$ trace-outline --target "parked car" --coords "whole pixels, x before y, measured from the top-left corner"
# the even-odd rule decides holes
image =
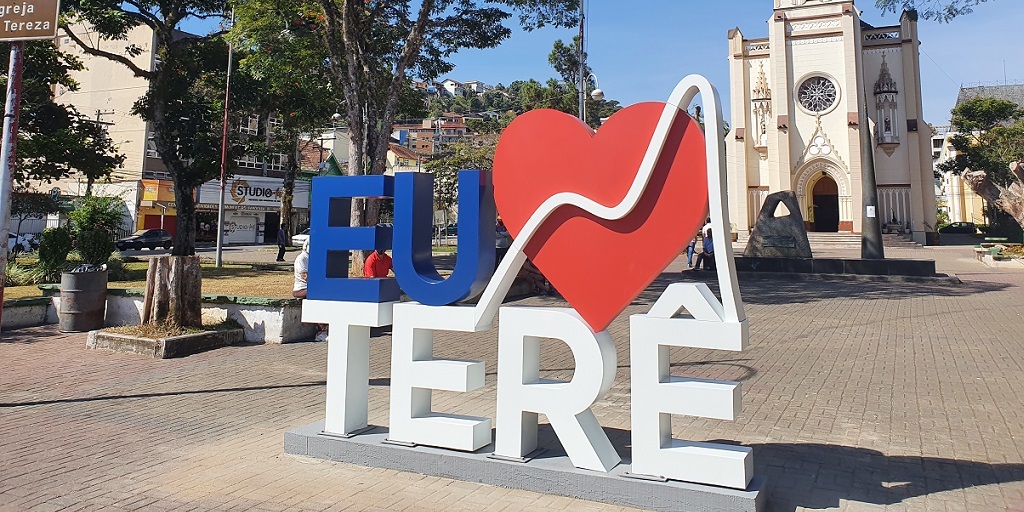
[[[960,233],[975,234],[977,230],[976,225],[972,222],[954,222],[938,229],[939,233]]]
[[[445,227],[442,232],[443,235],[452,236],[458,236],[458,225],[456,222]]]
[[[14,233],[9,233],[8,244],[8,254],[18,254],[22,252],[28,252],[33,250],[38,244],[34,243],[34,239],[33,235],[29,234],[18,235]]]
[[[123,251],[131,249],[134,250],[141,250],[145,247],[154,250],[158,248],[169,249],[172,247],[173,239],[172,235],[167,231],[162,229],[147,229],[140,230],[128,237],[117,240],[115,244],[118,250]]]
[[[310,228],[306,228],[299,233],[292,236],[291,239],[291,245],[293,246],[302,247],[306,241],[309,237]]]

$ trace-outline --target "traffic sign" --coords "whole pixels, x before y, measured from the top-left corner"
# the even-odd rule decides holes
[[[59,0],[0,0],[0,42],[54,39],[57,34],[57,21],[59,10]]]

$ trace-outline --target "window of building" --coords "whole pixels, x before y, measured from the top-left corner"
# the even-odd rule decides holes
[[[283,124],[283,118],[280,116],[271,116],[268,121],[269,125],[269,129],[271,134],[275,133]]]
[[[149,158],[159,158],[160,156],[156,148],[154,139],[152,135],[147,136],[146,149],[146,156]]]
[[[800,103],[804,108],[813,113],[821,113],[830,109],[835,105],[838,98],[838,90],[835,84],[831,79],[820,75],[810,77],[802,82],[798,89],[797,97]]]
[[[259,116],[254,115],[250,115],[247,120],[243,121],[239,127],[239,131],[246,134],[251,135],[255,135],[259,133],[259,128],[260,120]]]

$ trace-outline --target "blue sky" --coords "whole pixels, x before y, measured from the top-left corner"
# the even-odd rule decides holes
[[[727,104],[728,89],[727,30],[738,26],[747,38],[766,37],[774,0],[649,0],[629,2],[606,0],[588,0],[587,50],[589,63],[609,99],[615,99],[626,105],[642,101],[664,101],[680,78],[693,72],[705,75],[717,86]],[[1024,54],[1020,39],[1019,20],[1024,19],[1024,3],[1019,0],[994,0],[981,6],[971,15],[943,24],[922,20],[918,26],[922,45],[921,65],[925,119],[936,126],[946,124],[961,84],[1003,81],[1005,60],[1006,76],[1011,83],[1024,81]],[[547,63],[547,56],[555,39],[571,40],[576,31],[547,29],[531,33],[519,32],[496,49],[459,52],[454,59],[457,67],[449,76],[458,80],[476,79],[492,84],[532,77],[541,80],[556,75]],[[898,15],[882,15],[871,0],[860,0],[855,3],[867,23],[877,26],[898,24]]]
[[[588,14],[587,35],[588,61],[607,97],[626,105],[643,101],[664,101],[680,78],[691,73],[703,74],[716,85],[728,106],[727,30],[738,26],[747,38],[767,37],[767,21],[771,15],[774,0],[586,0]],[[1024,84],[1024,57],[1020,37],[1020,20],[1024,18],[1024,3],[1020,0],[992,0],[978,8],[975,13],[944,24],[922,20],[919,29],[922,45],[921,66],[925,120],[934,125],[946,125],[961,84],[1015,82]],[[518,30],[500,46],[493,49],[463,51],[452,57],[457,69],[445,76],[461,81],[479,80],[489,84],[508,84],[514,80],[533,78],[543,81],[556,75],[546,60],[555,39],[571,40],[577,29],[544,29],[528,33]],[[898,15],[879,13],[872,0],[856,0],[864,21],[876,26],[898,24]],[[208,31],[208,23],[186,28],[196,32]]]

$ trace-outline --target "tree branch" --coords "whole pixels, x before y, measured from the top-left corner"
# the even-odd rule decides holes
[[[148,11],[139,3],[135,0],[123,0],[128,4],[138,9],[138,12],[124,11],[121,12],[131,18],[138,20],[151,28],[156,29],[160,21],[155,15]]]
[[[125,56],[94,48],[88,45],[80,38],[65,24],[62,29],[74,42],[80,46],[85,53],[95,56],[103,57],[122,64],[131,70],[137,76],[151,81],[156,75],[156,73],[143,69],[126,57]]]

